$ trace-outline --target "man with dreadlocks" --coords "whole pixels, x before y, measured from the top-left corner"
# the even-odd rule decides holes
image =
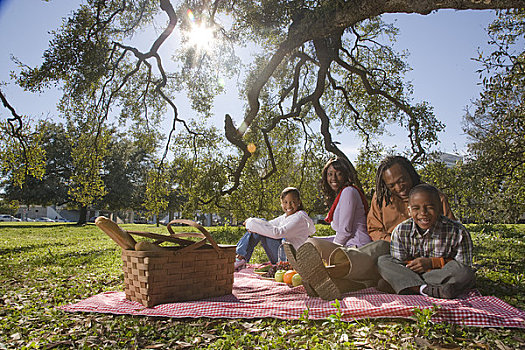
[[[420,177],[417,173],[411,162],[406,158],[401,156],[388,156],[379,165],[376,175],[376,189],[371,202],[371,207],[367,217],[367,223],[368,233],[373,241],[383,240],[390,241],[393,229],[400,223],[409,218],[408,207],[409,192],[415,186],[421,183]],[[445,195],[440,193],[443,214],[453,220],[456,220],[451,210]]]

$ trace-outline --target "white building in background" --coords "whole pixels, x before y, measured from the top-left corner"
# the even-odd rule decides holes
[[[15,216],[20,218],[23,220],[30,219],[34,220],[41,217],[46,217],[55,221],[78,222],[80,215],[80,211],[75,209],[70,210],[60,206],[38,206],[30,205],[29,207],[25,206],[21,206],[18,210]],[[88,215],[95,215],[95,217],[99,215],[106,215],[118,223],[124,223],[118,216],[106,213],[107,212],[101,213],[97,210],[88,210],[87,215],[88,213],[87,221],[92,217]],[[94,222],[94,218],[90,221]]]
[[[66,219],[59,214],[56,208],[51,206],[44,207],[40,206],[32,206],[28,206],[30,207],[23,206],[18,209],[17,215],[23,220],[28,218],[30,219],[34,219],[42,217],[46,217],[54,220],[61,219]],[[78,213],[77,216],[78,219]]]
[[[21,206],[18,210],[16,216],[24,220],[28,218],[31,219],[35,219],[41,217],[47,217],[53,220],[63,219],[69,221],[78,221],[78,212],[69,210],[62,209],[54,206]]]
[[[439,159],[448,167],[452,167],[456,166],[457,162],[463,160],[463,157],[456,155],[448,153],[440,153]]]

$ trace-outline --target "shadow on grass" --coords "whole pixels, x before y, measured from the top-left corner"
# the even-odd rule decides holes
[[[70,266],[77,266],[86,264],[99,265],[107,257],[114,257],[115,253],[115,248],[107,248],[103,249],[79,252],[67,252],[58,254],[48,251],[47,254],[36,257],[31,264],[34,266],[53,266],[53,265],[65,267]]]
[[[496,296],[509,295],[524,294],[525,290],[521,286],[509,283],[505,283],[501,281],[495,281],[490,279],[483,276],[478,275],[476,282],[476,288],[480,291],[482,295],[498,295]]]
[[[49,247],[66,246],[66,244],[62,243],[44,243],[46,244],[30,245],[29,245],[21,247],[16,247],[10,248],[0,249],[0,256],[3,255],[14,253],[18,253],[29,252],[33,250]]]

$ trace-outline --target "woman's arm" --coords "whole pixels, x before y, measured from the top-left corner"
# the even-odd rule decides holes
[[[354,237],[356,233],[356,224],[358,219],[358,215],[364,215],[364,211],[361,198],[357,190],[352,187],[346,187],[342,192],[334,214],[334,219],[331,224],[333,229],[337,232],[333,242],[337,244],[345,245],[347,241]],[[365,221],[363,216],[362,221]]]

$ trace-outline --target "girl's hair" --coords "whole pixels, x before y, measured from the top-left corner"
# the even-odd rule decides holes
[[[346,179],[344,186],[355,184],[355,179],[352,178],[349,165],[344,158],[337,157],[328,161],[325,165],[322,171],[321,189],[323,194],[324,200],[325,205],[329,208],[331,206],[337,195],[337,193],[332,189],[328,183],[327,176],[328,169],[331,165],[337,171],[342,172]]]
[[[298,210],[305,210],[301,199],[299,190],[297,188],[293,187],[287,187],[281,192],[280,197],[281,200],[287,195],[291,193],[295,195],[295,197],[299,200],[300,204],[299,205]]]
[[[402,156],[388,156],[382,160],[377,170],[376,177],[376,197],[378,206],[381,208],[383,204],[383,199],[388,206],[391,202],[391,198],[392,194],[384,182],[383,177],[383,173],[394,165],[399,164],[403,168],[404,168],[411,179],[412,185],[414,186],[418,185],[421,181],[419,175],[410,161],[406,158]]]

